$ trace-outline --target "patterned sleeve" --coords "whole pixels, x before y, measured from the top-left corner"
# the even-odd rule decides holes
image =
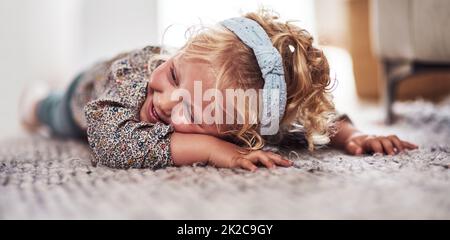
[[[146,66],[141,67],[133,64],[133,59],[129,56],[118,60],[112,64],[109,72],[108,79],[111,85],[100,98],[87,104],[85,111],[87,126],[88,141],[94,155],[93,164],[95,165],[99,164],[109,166],[107,167],[125,169],[132,168],[146,168],[155,169],[162,168],[173,165],[170,152],[170,135],[173,131],[173,127],[169,125],[165,125],[161,123],[154,124],[142,122],[139,119],[140,108],[145,100],[147,84],[147,75]]]

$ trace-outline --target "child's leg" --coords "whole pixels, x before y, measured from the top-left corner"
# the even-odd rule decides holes
[[[71,109],[70,104],[71,99],[78,82],[81,78],[81,74],[71,83],[68,89],[64,92],[54,92],[50,94],[44,99],[38,103],[37,110],[37,115],[39,122],[49,127],[52,133],[57,136],[62,137],[75,138],[82,137],[86,134],[83,131],[74,121]]]

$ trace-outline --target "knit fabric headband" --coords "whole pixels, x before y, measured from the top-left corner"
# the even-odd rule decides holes
[[[264,85],[262,97],[263,103],[263,109],[261,121],[262,125],[270,125],[275,119],[279,124],[284,115],[286,104],[287,95],[282,58],[279,52],[273,45],[269,37],[265,31],[256,21],[242,17],[224,20],[221,24],[234,33],[242,42],[252,49],[256,57],[260,69],[265,82]],[[278,105],[278,110],[272,107]]]

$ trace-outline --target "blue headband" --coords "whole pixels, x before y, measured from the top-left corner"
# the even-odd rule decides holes
[[[263,91],[263,111],[261,121],[263,125],[268,125],[277,117],[278,122],[280,123],[284,115],[286,104],[287,95],[282,58],[279,52],[273,45],[269,37],[265,31],[256,21],[242,17],[224,20],[221,24],[234,33],[242,42],[252,49],[255,55],[263,77],[265,81]],[[278,114],[271,111],[273,105],[278,100]],[[273,90],[278,90],[279,95],[272,95]]]

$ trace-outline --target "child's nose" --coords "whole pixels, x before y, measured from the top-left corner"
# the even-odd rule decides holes
[[[180,102],[171,100],[171,91],[165,91],[160,94],[159,104],[160,110],[166,115],[164,116],[170,117],[172,112],[172,110],[175,106],[175,105],[179,103]]]

